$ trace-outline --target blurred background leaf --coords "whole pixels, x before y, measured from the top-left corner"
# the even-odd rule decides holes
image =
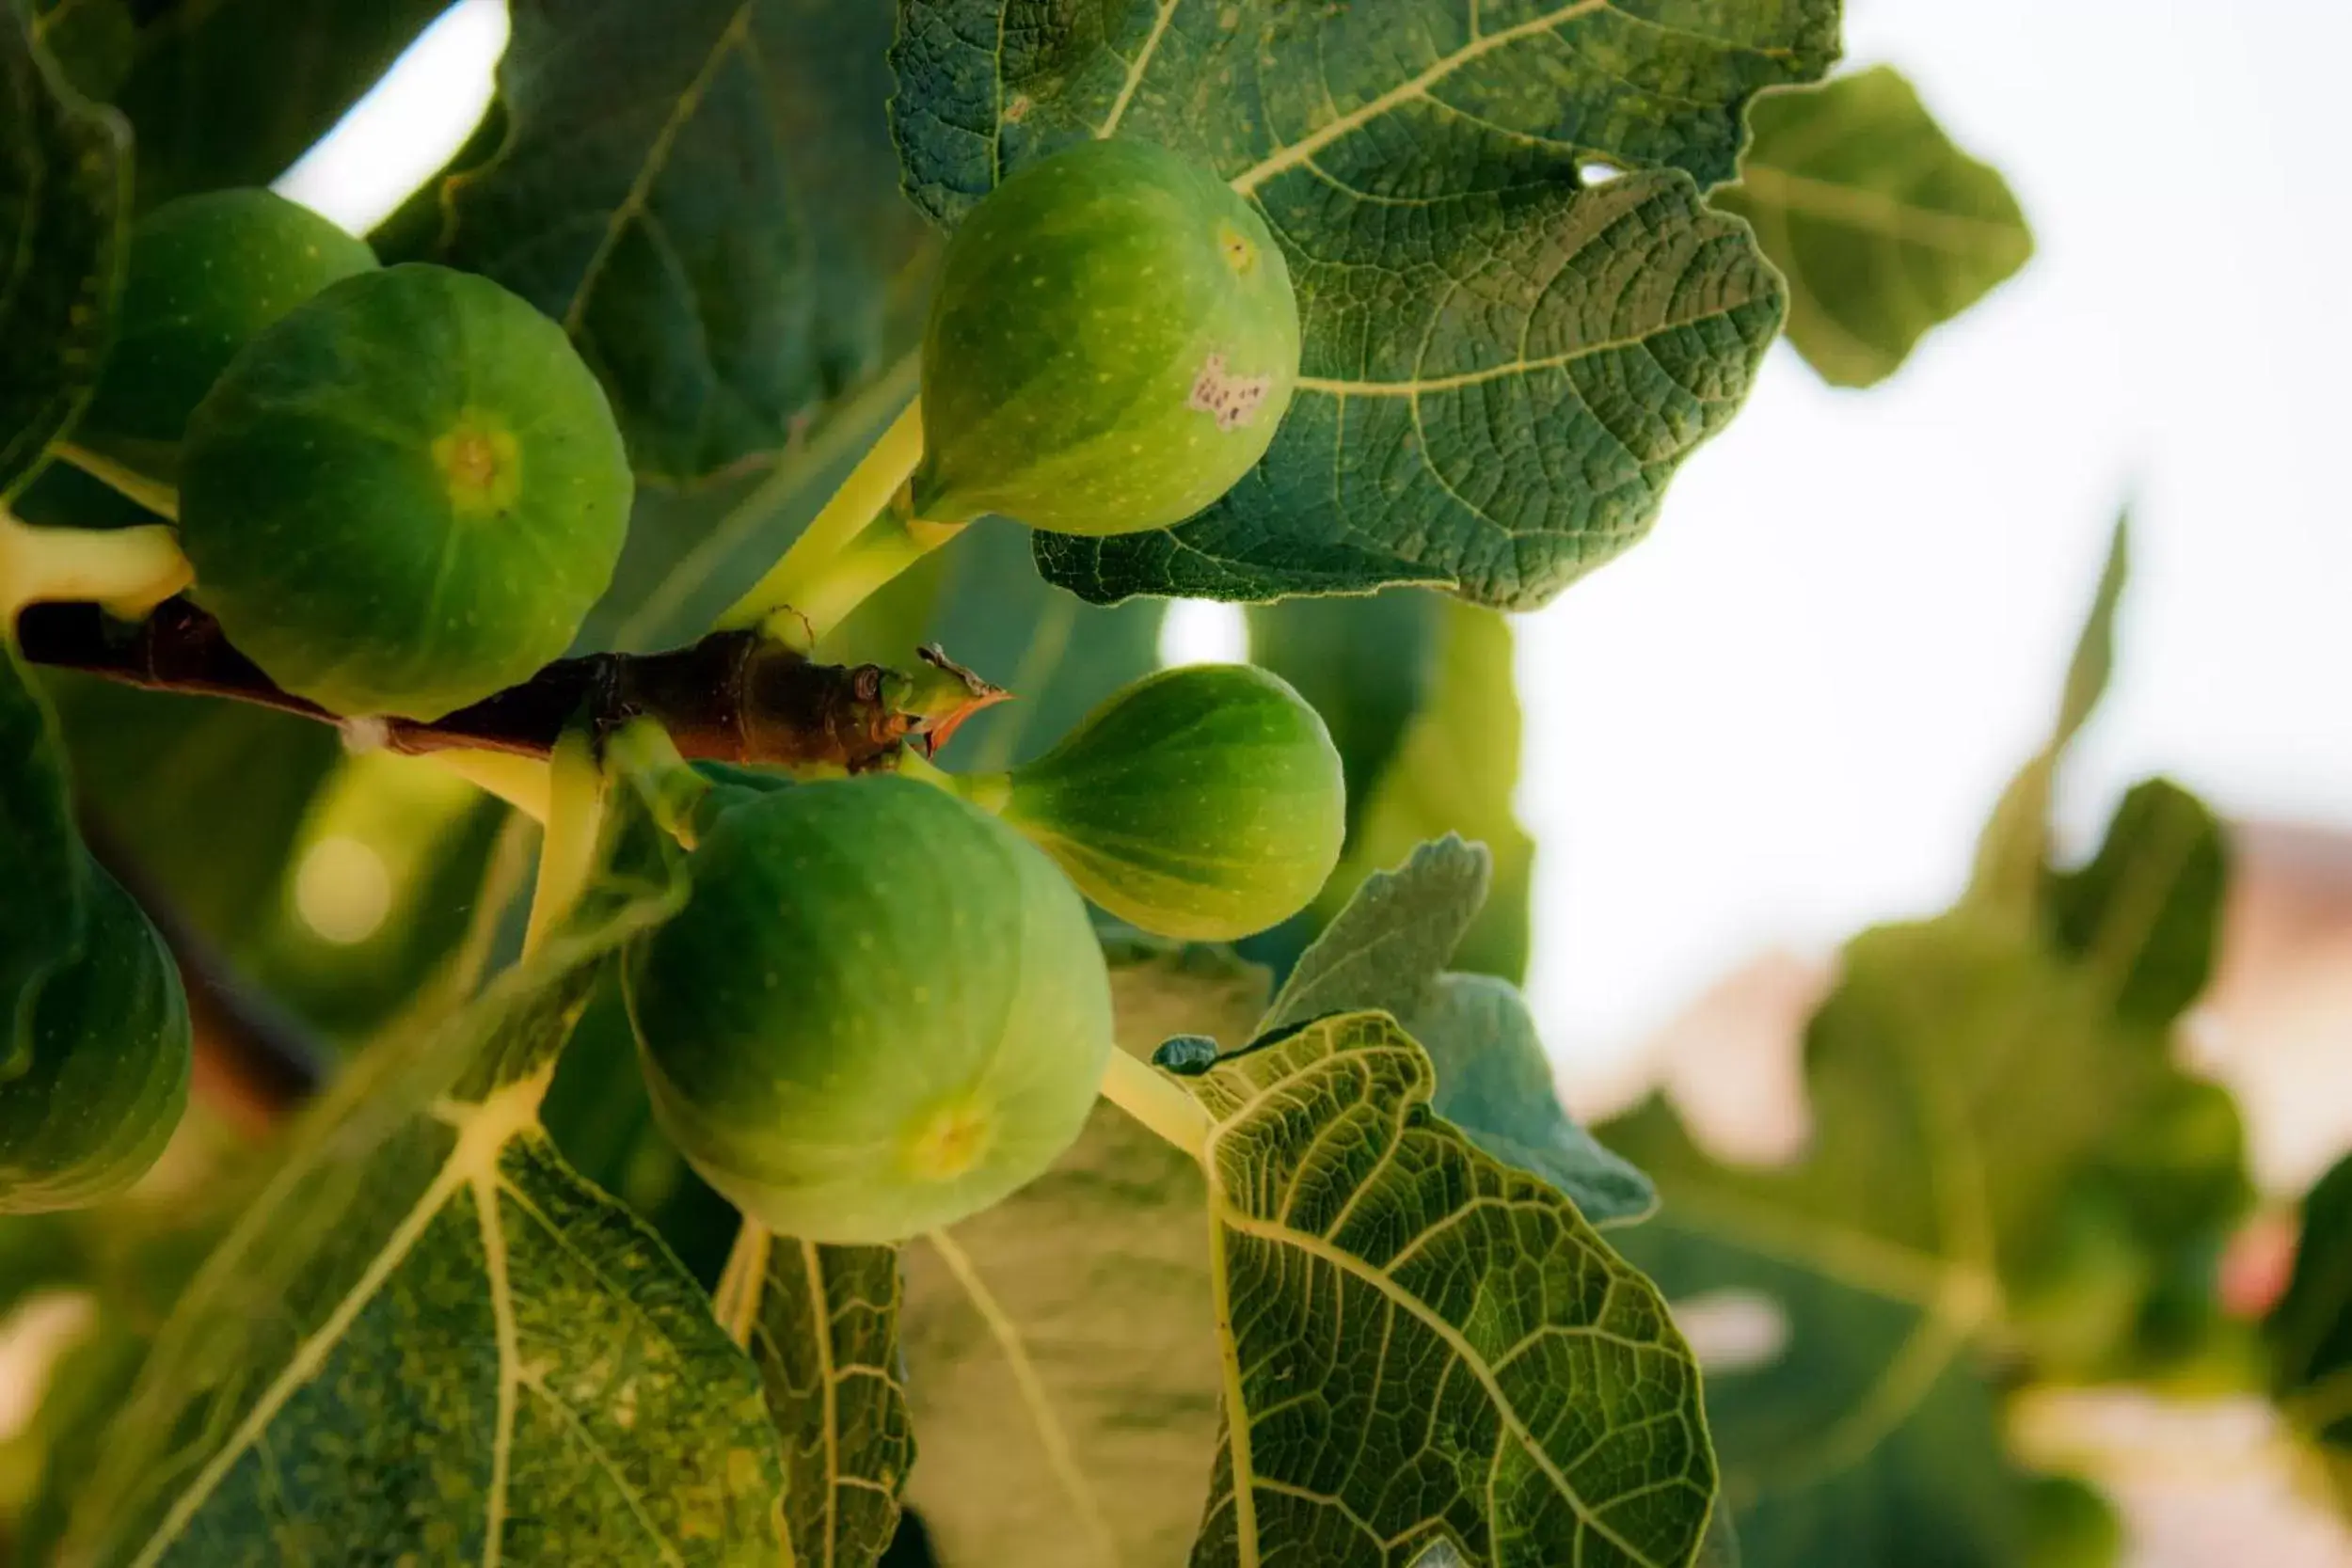
[[[1751,143],[1740,159],[1739,182],[1712,194],[1714,206],[1748,218],[1766,255],[1789,283],[1788,339],[1823,379],[1841,387],[1867,388],[1894,373],[1926,333],[1967,309],[2025,265],[2034,247],[2024,215],[2000,173],[1957,148],[1931,117],[1908,79],[1891,67],[1881,66],[1813,87],[1768,93],[1750,105]]]

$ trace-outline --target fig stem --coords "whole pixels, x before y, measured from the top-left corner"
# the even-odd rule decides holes
[[[738,1234],[712,1296],[714,1316],[739,1348],[748,1349],[756,1323],[774,1234],[759,1222],[745,1215],[740,1221]]]
[[[877,591],[905,572],[931,551],[961,531],[964,525],[930,523],[903,514],[896,502],[882,512],[846,546],[788,589],[790,593],[761,624],[766,636],[808,653]]]
[[[52,455],[97,480],[161,518],[177,523],[179,516],[179,498],[175,487],[142,474],[118,461],[71,442],[57,442],[49,449]]]
[[[1113,1046],[1101,1087],[1101,1095],[1175,1148],[1198,1161],[1205,1161],[1207,1141],[1213,1125],[1207,1112],[1171,1078],[1120,1047]]]
[[[953,773],[942,768],[911,747],[898,760],[898,770],[900,775],[939,788],[991,815],[1001,815],[1009,798],[1011,779],[1008,772]]]
[[[38,603],[91,602],[124,620],[138,620],[190,583],[194,574],[170,528],[156,524],[108,531],[33,527],[0,510],[0,628],[9,625],[24,607]]]
[[[549,799],[522,951],[525,958],[537,954],[576,906],[595,874],[604,814],[605,779],[591,734],[584,728],[573,728],[558,738],[548,760]]]
[[[920,398],[911,403],[886,429],[779,561],[717,621],[718,629],[739,629],[762,625],[788,606],[809,614],[813,607],[803,601],[837,558],[881,517],[894,511],[922,458],[923,443]]]

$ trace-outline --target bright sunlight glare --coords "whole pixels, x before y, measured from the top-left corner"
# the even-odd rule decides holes
[[[1200,663],[1239,662],[1248,657],[1248,633],[1246,616],[1240,606],[1204,601],[1184,600],[1170,602],[1162,625],[1158,645],[1159,659],[1163,668]]]
[[[331,131],[274,183],[278,193],[323,214],[354,234],[365,235],[453,157],[492,103],[494,68],[506,44],[510,23],[504,0],[460,0],[427,27]]]

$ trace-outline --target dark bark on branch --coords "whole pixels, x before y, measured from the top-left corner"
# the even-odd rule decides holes
[[[24,610],[18,624],[19,654],[34,663],[68,668],[145,689],[208,695],[247,702],[348,728],[381,722],[385,745],[405,754],[470,748],[545,757],[568,724],[582,715],[605,728],[643,716],[660,721],[686,758],[796,768],[834,768],[859,772],[887,764],[901,742],[925,727],[918,717],[893,709],[882,666],[826,666],[749,631],[715,633],[684,649],[651,655],[603,654],[556,661],[523,683],[431,722],[396,719],[354,722],[285,691],[229,643],[215,621],[183,600],[174,599],[137,626],[126,626],[87,605],[41,605]]]

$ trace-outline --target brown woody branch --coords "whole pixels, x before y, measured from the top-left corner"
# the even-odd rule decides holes
[[[545,757],[566,727],[583,716],[602,728],[644,716],[661,722],[685,758],[800,768],[833,767],[858,772],[886,765],[902,741],[933,726],[893,703],[889,672],[877,665],[826,666],[751,631],[715,632],[689,647],[653,655],[601,654],[556,661],[523,683],[429,723],[398,718],[381,721],[384,745],[412,755],[465,748]],[[229,642],[213,617],[176,598],[135,626],[125,626],[87,605],[40,605],[24,610],[18,624],[18,652],[32,662],[79,671],[139,688],[236,699],[344,727],[352,722],[281,689]]]

